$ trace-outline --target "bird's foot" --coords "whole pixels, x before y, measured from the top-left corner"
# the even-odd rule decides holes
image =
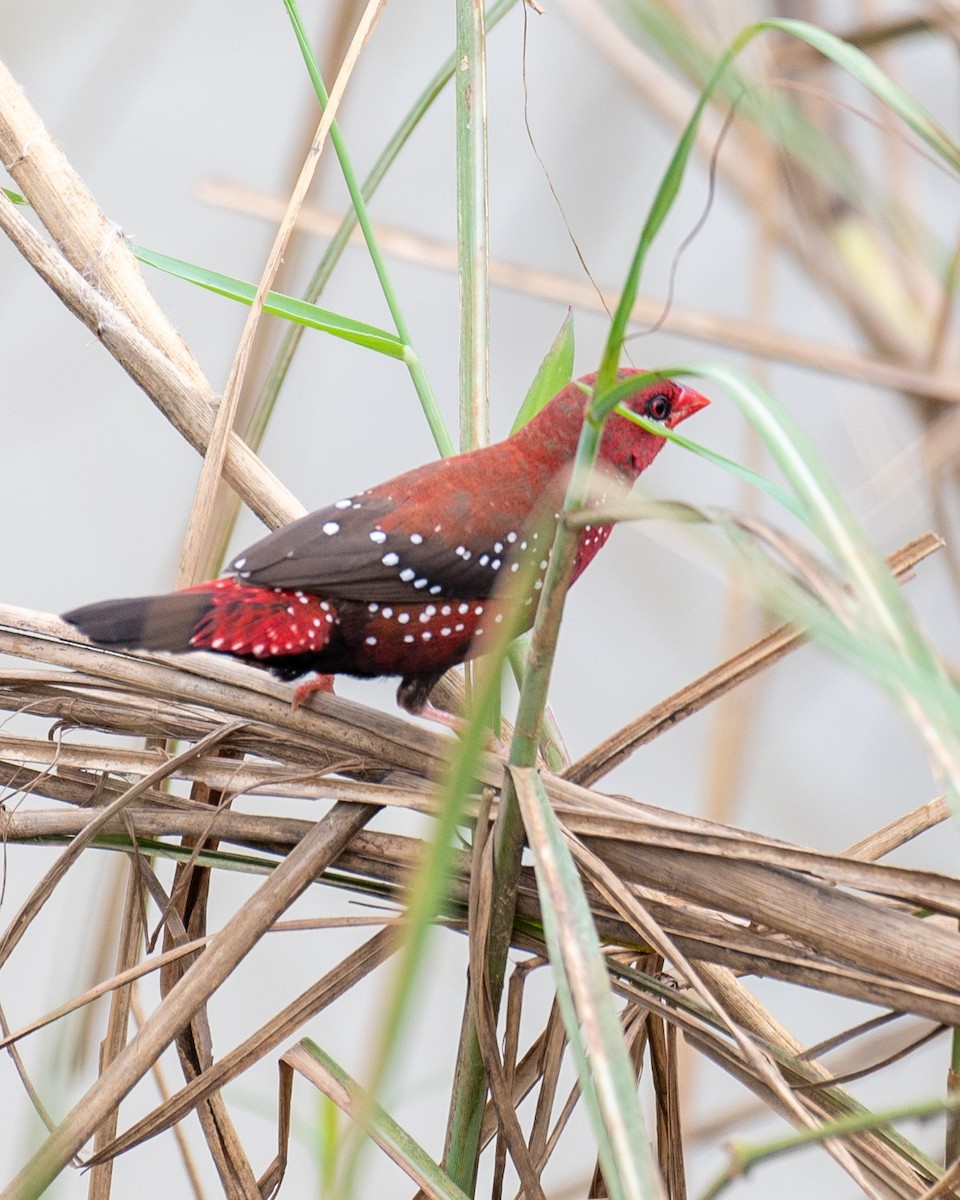
[[[334,675],[317,674],[315,677],[300,685],[295,689],[292,701],[292,710],[296,711],[310,696],[318,692],[331,695],[335,694],[334,689]]]
[[[436,722],[460,735],[464,734],[471,723],[463,718],[428,703],[413,714],[419,717]],[[506,757],[509,747],[492,733],[489,729],[486,734],[485,749],[492,753]]]

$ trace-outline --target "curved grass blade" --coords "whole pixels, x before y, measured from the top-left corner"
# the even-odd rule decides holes
[[[449,82],[457,66],[456,54],[451,54],[427,84],[384,147],[359,190],[360,206],[352,196],[353,207],[345,213],[339,228],[326,249],[305,291],[305,297],[314,303],[321,295],[359,220],[358,213],[374,194],[385,176],[423,117]],[[258,448],[302,333],[302,327],[291,326],[288,330],[277,353],[259,398],[245,438],[252,449]],[[519,0],[495,0],[486,11],[487,34]],[[438,450],[443,454],[454,453],[453,441],[444,429],[444,437],[435,434]]]
[[[371,260],[396,329],[399,343],[405,348],[401,356],[407,367],[432,434],[441,454],[453,453],[452,442],[420,359],[414,350],[411,335],[368,216],[362,191],[355,175],[338,123],[332,122],[330,136]],[[321,109],[328,104],[328,93],[299,13],[296,0],[283,0]]]
[[[545,935],[561,1013],[575,1059],[582,1091],[591,1117],[610,1200],[653,1200],[664,1194],[640,1109],[634,1072],[624,1041],[600,944],[577,867],[568,849],[538,773],[531,768],[509,768],[533,854]]]
[[[379,328],[342,316],[309,303],[280,293],[270,292],[264,304],[264,311],[305,326],[313,328],[396,359],[405,359],[409,349],[397,336]],[[139,261],[215,293],[245,304],[251,304],[256,294],[255,285],[134,244],[132,248]]]
[[[954,803],[955,812],[960,801],[960,694],[937,656],[918,627],[886,564],[872,545],[820,461],[815,449],[798,423],[757,384],[725,366],[709,365],[698,368],[697,374],[720,383],[754,427],[792,487],[807,516],[807,522],[840,566],[856,606],[856,637],[862,651],[855,655],[858,666],[892,694],[920,733]]]
[[[610,396],[616,386],[620,352],[646,256],[678,193],[703,112],[734,59],[751,40],[765,30],[778,30],[802,39],[848,71],[886,103],[949,165],[960,171],[960,149],[924,109],[893,84],[866,55],[820,29],[800,21],[770,20],[751,24],[736,37],[717,64],[677,144],[644,222],[603,352],[592,399],[588,406],[563,510],[571,512],[583,504],[605,419],[616,405]],[[524,681],[511,760],[526,766],[535,762],[535,734],[546,702],[553,656],[574,545],[574,533],[562,527],[558,530],[533,633],[532,667]],[[932,657],[922,652],[915,637],[907,635],[914,652],[926,658],[928,674],[942,702],[935,705],[940,714],[932,727],[917,721],[947,778],[960,786],[960,748],[949,724],[954,707],[952,691]],[[892,596],[872,565],[864,570],[863,563],[877,559],[871,550],[867,558],[853,555],[855,578],[863,579],[870,594],[880,603],[873,613],[889,628],[890,606],[903,605],[898,596]],[[828,526],[843,533],[843,547],[852,548],[846,523],[828,520]],[[811,494],[809,510],[820,520],[828,515]]]
[[[612,321],[598,376],[596,391],[601,402],[606,391],[614,383],[622,341],[635,299],[646,254],[668,213],[679,190],[704,110],[737,56],[750,41],[765,31],[776,30],[803,40],[861,83],[903,120],[946,163],[960,174],[960,147],[921,105],[890,80],[867,55],[833,35],[805,22],[787,19],[771,19],[752,24],[740,32],[721,57],[700,95],[668,165],[641,232],[620,300]]]
[[[309,1038],[302,1038],[283,1058],[290,1068],[297,1070],[347,1115],[366,1122],[366,1132],[380,1147],[423,1191],[430,1200],[468,1200],[467,1196],[443,1171],[418,1142],[378,1105],[341,1066]]]

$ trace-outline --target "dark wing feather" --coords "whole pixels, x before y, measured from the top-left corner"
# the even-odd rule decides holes
[[[492,593],[501,569],[507,571],[511,551],[520,536],[516,530],[503,531],[501,543],[496,535],[484,536],[485,544],[477,544],[466,529],[448,530],[405,528],[391,497],[367,493],[324,507],[267,536],[233,560],[229,568],[244,583],[288,589],[301,589],[332,598],[387,602],[416,601],[425,597],[488,598]]]

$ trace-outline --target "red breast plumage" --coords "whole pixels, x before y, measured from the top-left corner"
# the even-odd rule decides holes
[[[98,645],[168,651],[209,650],[251,662],[289,680],[313,672],[362,676],[399,675],[398,703],[411,712],[421,711],[434,684],[447,669],[482,652],[507,603],[523,603],[531,625],[550,550],[534,522],[560,505],[576,449],[587,395],[575,382],[556,395],[524,428],[500,443],[425,465],[310,514],[270,534],[233,560],[227,576],[167,595],[106,601],[76,609],[63,616]],[[598,504],[626,490],[662,449],[664,439],[615,414],[605,426],[597,458],[602,480],[590,502]],[[709,403],[700,393],[667,379],[639,389],[624,402],[628,408],[671,428]],[[608,538],[611,526],[599,524],[582,531],[572,578],[580,575]],[[521,567],[531,562],[533,587],[521,600],[511,593],[509,579],[529,576]],[[593,375],[579,381],[589,388]]]

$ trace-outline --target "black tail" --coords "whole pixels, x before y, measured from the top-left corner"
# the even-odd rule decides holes
[[[178,652],[191,649],[190,640],[201,618],[210,607],[210,595],[194,592],[178,592],[159,596],[111,600],[81,607],[63,614],[63,620],[75,626],[95,644],[130,649],[137,648]]]

